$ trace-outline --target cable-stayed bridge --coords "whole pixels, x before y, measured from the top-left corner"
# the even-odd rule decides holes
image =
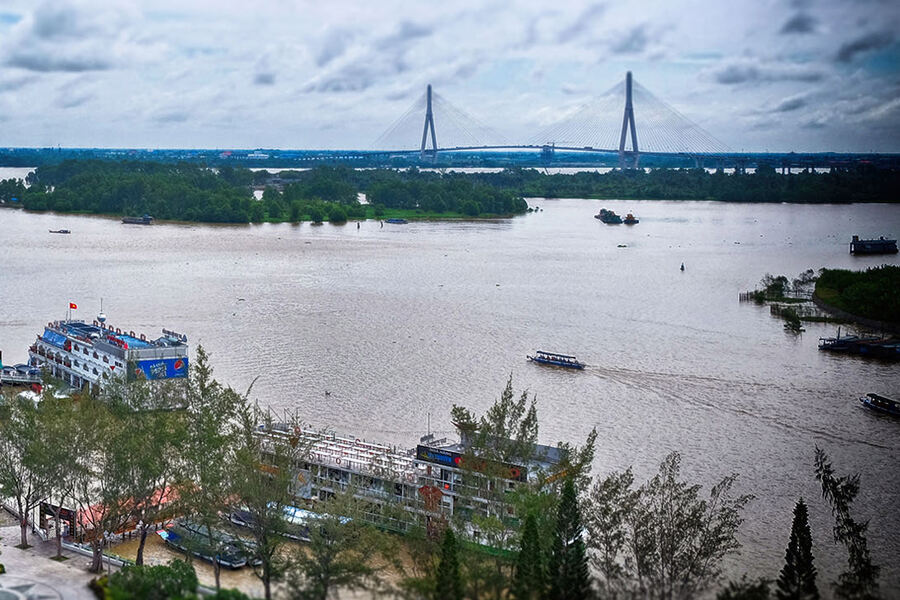
[[[629,71],[624,80],[561,120],[542,129],[528,140],[516,143],[511,141],[438,95],[429,84],[426,90],[372,145],[372,151],[394,154],[418,152],[422,159],[435,158],[438,152],[450,152],[470,150],[540,150],[543,158],[552,159],[555,151],[617,153],[621,168],[638,168],[641,155],[689,157],[699,166],[705,158],[720,161],[729,156],[736,163],[730,148],[636,82]]]

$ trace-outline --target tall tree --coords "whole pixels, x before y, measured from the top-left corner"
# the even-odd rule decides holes
[[[775,595],[780,600],[818,600],[819,595],[816,583],[816,569],[813,563],[811,531],[809,527],[807,507],[801,497],[795,507],[791,533],[785,556],[785,563],[777,580]]]
[[[110,385],[103,390],[102,399],[108,406],[117,425],[112,430],[115,451],[112,458],[115,464],[114,473],[121,477],[121,486],[127,499],[128,521],[138,530],[139,540],[135,563],[142,566],[147,535],[157,523],[172,515],[170,505],[174,500],[173,485],[183,478],[181,471],[183,463],[179,460],[183,430],[183,418],[174,410],[180,407],[183,397],[180,382],[157,382],[135,381]]]
[[[302,425],[295,419],[291,422],[274,425],[270,414],[247,402],[245,397],[245,402],[239,410],[239,432],[232,475],[234,495],[231,501],[243,511],[253,543],[251,550],[260,563],[252,568],[263,585],[266,600],[270,600],[272,584],[282,579],[288,570],[289,563],[283,550],[287,542],[288,524],[285,509],[293,505],[297,478],[295,471],[306,459],[312,443],[299,434]]]
[[[186,395],[185,425],[186,431],[181,454],[183,458],[182,472],[184,477],[177,489],[182,511],[204,527],[209,536],[207,542],[211,548],[220,548],[224,542],[213,534],[221,521],[221,515],[226,513],[230,507],[233,491],[231,478],[237,444],[236,420],[244,398],[230,388],[224,388],[213,378],[207,355],[202,346],[198,346],[196,358],[191,366]],[[219,589],[221,565],[214,556],[213,565],[216,588]]]
[[[463,588],[460,570],[457,541],[452,528],[447,527],[444,533],[439,562],[437,568],[435,580],[435,600],[463,600]]]
[[[522,531],[511,590],[511,596],[516,600],[541,600],[546,592],[546,563],[535,516],[531,512],[526,518]]]
[[[308,524],[309,543],[294,557],[294,566],[289,579],[289,599],[294,600],[326,600],[334,595],[337,588],[378,591],[382,583],[380,568],[390,564],[397,567],[397,551],[392,537],[378,530],[368,522],[366,518],[377,517],[371,504],[356,497],[356,492],[351,486],[316,506],[319,516]]]
[[[816,479],[821,483],[823,496],[830,503],[835,521],[833,532],[835,542],[844,545],[848,552],[848,570],[840,575],[838,581],[834,583],[835,595],[839,598],[850,600],[875,600],[878,596],[880,567],[873,563],[867,545],[866,533],[869,522],[858,523],[851,516],[852,504],[859,492],[860,486],[859,474],[838,477],[826,453],[816,446],[815,453],[815,465]]]
[[[589,544],[594,551],[591,561],[599,576],[599,584],[603,597],[611,600],[625,594],[630,574],[623,557],[627,550],[629,538],[628,518],[634,509],[637,498],[636,492],[631,489],[634,479],[630,468],[620,473],[614,473],[603,479],[598,479],[592,489],[587,504],[585,519],[589,535]]]
[[[740,547],[735,535],[743,520],[739,514],[753,496],[731,494],[737,476],[727,476],[712,487],[707,500],[700,497],[700,487],[681,480],[681,457],[674,451],[664,459],[656,476],[636,490],[632,490],[632,478],[629,471],[598,481],[591,492],[587,521],[592,530],[589,542],[593,550],[603,591],[611,589],[623,596],[645,596],[664,600],[696,597],[719,580],[722,572],[721,561],[728,554],[736,553]],[[600,531],[605,526],[613,527],[611,532]]]
[[[20,545],[24,548],[28,546],[27,534],[30,512],[46,498],[50,486],[39,467],[43,437],[39,429],[38,411],[35,402],[29,398],[17,395],[6,395],[0,401],[0,494],[14,499],[19,520],[21,540]]]
[[[568,476],[564,483],[557,515],[557,525],[551,553],[549,568],[549,591],[547,596],[548,600],[570,600],[590,598],[592,594],[586,546],[583,537],[584,529],[581,518],[574,478]]]

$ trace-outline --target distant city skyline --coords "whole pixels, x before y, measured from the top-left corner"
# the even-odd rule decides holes
[[[568,115],[621,80],[628,69],[653,93],[736,151],[861,152],[900,152],[900,10],[896,2],[876,0],[845,1],[764,0],[754,3],[571,1],[555,7],[544,2],[378,3],[274,1],[255,5],[231,2],[45,1],[7,0],[0,9],[0,146],[176,148],[368,148],[432,83],[443,97],[512,140],[526,141],[538,130]],[[642,116],[636,106],[638,135]]]

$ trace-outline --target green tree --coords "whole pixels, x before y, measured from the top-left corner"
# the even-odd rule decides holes
[[[816,478],[821,484],[823,496],[831,506],[835,522],[833,533],[835,542],[844,545],[848,552],[848,568],[833,585],[836,597],[848,600],[875,600],[878,596],[880,567],[873,563],[867,546],[866,532],[868,528],[868,522],[862,523],[856,522],[851,515],[852,504],[859,492],[860,486],[859,474],[838,477],[826,453],[816,446],[815,453],[815,466]]]
[[[435,600],[463,600],[463,587],[460,570],[457,541],[451,528],[447,527],[444,533],[440,556],[435,577]]]
[[[27,532],[30,512],[44,500],[49,492],[50,484],[39,466],[41,458],[43,437],[39,429],[38,409],[34,401],[23,396],[3,396],[0,406],[0,496],[14,498],[19,521],[22,548],[28,547]],[[50,442],[58,444],[58,439]]]
[[[819,595],[816,583],[816,569],[813,563],[812,546],[812,540],[808,520],[808,513],[806,505],[801,498],[795,506],[791,533],[785,556],[785,563],[776,582],[776,597],[780,600],[818,600]]]
[[[613,474],[594,485],[588,504],[587,522],[592,529],[589,544],[595,552],[595,560],[601,580],[601,589],[614,590],[617,594],[647,596],[663,600],[695,597],[721,579],[721,560],[741,548],[735,534],[743,520],[739,514],[752,497],[748,495],[732,496],[736,475],[727,476],[711,488],[708,499],[700,498],[700,487],[681,480],[681,456],[674,451],[664,459],[656,476],[636,490],[631,489],[632,478],[628,470],[623,474]],[[616,530],[607,535],[599,529],[608,524]]]
[[[212,549],[224,543],[213,535],[221,519],[220,515],[227,514],[231,506],[233,494],[232,466],[235,462],[235,449],[238,441],[236,423],[244,398],[230,388],[224,388],[213,378],[207,355],[202,346],[198,346],[196,358],[191,366],[186,393],[185,432],[181,454],[184,458],[182,474],[183,478],[177,487],[179,500],[183,512],[205,527],[209,537],[208,544]],[[216,588],[220,588],[220,574],[221,566],[215,558],[213,564]]]
[[[541,600],[546,592],[546,563],[536,520],[534,514],[528,514],[522,531],[511,590],[511,596],[516,600]]]
[[[287,542],[288,524],[284,510],[292,504],[296,487],[295,465],[303,464],[311,445],[300,435],[301,425],[297,420],[276,427],[269,413],[261,410],[257,405],[245,401],[238,411],[239,433],[232,470],[234,496],[231,500],[244,511],[253,544],[251,549],[260,562],[252,568],[263,585],[266,600],[270,600],[272,584],[282,579],[288,570],[289,563],[283,550]],[[260,428],[266,433],[261,435]]]
[[[126,566],[110,575],[107,586],[106,597],[110,600],[162,600],[194,598],[198,587],[198,580],[192,565],[180,560],[174,560],[168,565],[146,566]]]
[[[589,534],[589,544],[594,551],[591,561],[599,576],[600,589],[604,598],[614,599],[626,594],[631,574],[624,559],[629,543],[629,518],[634,510],[638,495],[631,488],[635,479],[630,468],[620,473],[614,473],[603,479],[598,479],[592,488],[586,510],[586,524]]]
[[[577,494],[573,477],[567,477],[563,485],[562,494],[557,513],[557,524],[549,562],[549,588],[547,598],[551,600],[569,600],[590,598],[592,594],[586,546],[583,537],[584,529],[578,504]]]
[[[349,487],[317,506],[319,516],[309,523],[309,542],[294,558],[294,566],[289,579],[289,599],[294,600],[327,600],[337,588],[377,590],[382,583],[378,561],[379,557],[396,567],[396,561],[385,557],[397,555],[392,539],[366,522],[366,517],[372,516],[373,506],[355,497],[355,491]]]

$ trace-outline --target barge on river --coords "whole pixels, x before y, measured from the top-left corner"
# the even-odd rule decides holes
[[[898,249],[897,240],[885,239],[883,236],[878,239],[860,239],[859,236],[854,235],[850,244],[850,253],[857,255],[884,254],[893,254],[898,253]]]
[[[140,217],[131,217],[129,216],[123,217],[122,222],[124,224],[128,224],[151,225],[153,222],[153,217],[147,214]]]
[[[602,208],[595,218],[607,224],[621,224],[623,221],[621,217],[613,211]]]
[[[841,337],[839,333],[837,337],[819,338],[819,349],[831,352],[840,352],[884,359],[900,360],[900,340],[889,338],[881,338],[873,336],[849,336]]]

